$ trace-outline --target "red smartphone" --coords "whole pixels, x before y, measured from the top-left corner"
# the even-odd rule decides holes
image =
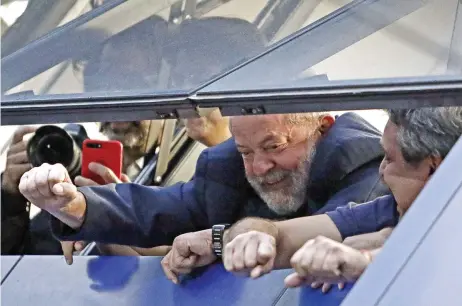
[[[113,171],[120,180],[122,172],[123,146],[120,141],[113,141],[93,140],[87,139],[83,142],[82,159],[82,168],[81,173],[83,177],[90,179],[102,185],[106,184],[104,180],[98,175],[90,171],[88,167],[91,162],[99,163],[107,167]]]

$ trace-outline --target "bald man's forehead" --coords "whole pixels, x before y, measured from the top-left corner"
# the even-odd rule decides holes
[[[270,141],[276,141],[276,139],[286,139],[290,136],[292,128],[289,127],[283,115],[257,115],[255,116],[246,116],[234,117],[231,121],[231,132],[233,135],[238,146],[251,147],[259,147]]]
[[[231,131],[233,132],[233,129],[237,129],[239,131],[241,127],[259,127],[257,126],[264,127],[262,126],[268,127],[272,127],[272,126],[276,127],[285,124],[285,115],[281,114],[272,114],[268,115],[263,115],[241,116],[231,117],[230,120]]]

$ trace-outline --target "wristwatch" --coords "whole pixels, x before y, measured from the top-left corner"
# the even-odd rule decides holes
[[[212,226],[212,244],[213,250],[217,257],[222,257],[223,243],[223,239],[224,231],[231,226],[229,225],[231,224],[218,224]]]

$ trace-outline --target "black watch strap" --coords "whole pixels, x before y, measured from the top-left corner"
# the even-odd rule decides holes
[[[213,250],[217,257],[222,257],[223,243],[223,239],[224,231],[231,226],[229,225],[231,224],[216,224],[218,225],[213,225],[212,230],[212,244]]]

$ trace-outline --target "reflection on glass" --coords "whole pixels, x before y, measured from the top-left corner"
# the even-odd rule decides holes
[[[356,1],[341,12],[337,11],[321,20],[317,26],[311,28],[297,38],[205,88],[203,92],[217,91],[256,90],[264,88],[309,86],[336,80],[431,76],[461,74],[460,68],[450,67],[451,63],[460,63],[462,58],[460,51],[460,39],[462,22],[457,20],[458,0],[431,1],[425,2],[413,0],[406,1],[382,0],[373,2],[363,1]],[[318,8],[324,7],[321,15],[328,12],[328,4],[345,4],[345,1],[322,1]],[[313,11],[312,20],[318,18]]]
[[[448,60],[457,8],[457,1],[451,0],[434,1],[362,40],[319,63],[311,68],[315,74],[328,74],[330,80],[398,77],[441,75],[446,73]],[[361,69],[352,69],[356,67]]]
[[[75,6],[64,8],[63,1],[54,3],[62,9],[59,18],[54,7],[46,9],[31,5],[43,0],[31,0],[23,16],[29,12],[55,20],[53,24],[36,31],[34,38],[45,36],[38,41],[26,40],[16,49],[23,52],[4,59],[10,67],[6,74],[9,79],[2,83],[4,92],[8,94],[31,91],[36,95],[94,92],[113,93],[124,91],[143,92],[181,90],[191,90],[264,51],[268,47],[341,6],[349,1],[285,0],[231,0],[171,1],[137,0],[126,1],[114,0],[91,0],[75,3],[85,3],[79,11]],[[29,30],[39,26],[34,19],[27,22]],[[100,14],[88,15],[97,7]],[[67,27],[52,31],[67,22]]]
[[[160,42],[164,42],[167,28],[165,21],[161,17],[154,16],[138,23],[124,31],[118,33],[84,56],[83,58],[73,62],[73,73],[82,80],[84,91],[108,91],[137,90],[157,87],[161,65],[161,53],[162,51]]]
[[[93,3],[97,0],[85,0],[81,1],[69,0],[8,0],[1,3],[0,10],[0,16],[2,23],[2,58],[13,53],[33,41],[41,37],[55,29],[64,25],[75,19],[96,7]]]
[[[4,1],[0,6],[0,17],[2,24],[2,36],[17,20],[25,11],[28,5],[28,1],[23,0],[19,1]]]
[[[185,20],[178,28],[174,36],[170,36],[166,44],[166,54],[173,55],[171,59],[172,68],[171,71],[171,88],[192,88],[225,71],[231,68],[237,63],[243,59],[256,55],[262,51],[265,45],[265,40],[256,27],[250,22],[236,18],[214,17],[208,17],[203,19],[189,20]]]
[[[97,292],[107,292],[120,291],[126,286],[137,271],[139,269],[140,261],[139,257],[133,256],[106,256],[104,257],[99,257],[88,260],[87,265],[87,275],[93,282],[90,286],[91,289]]]

